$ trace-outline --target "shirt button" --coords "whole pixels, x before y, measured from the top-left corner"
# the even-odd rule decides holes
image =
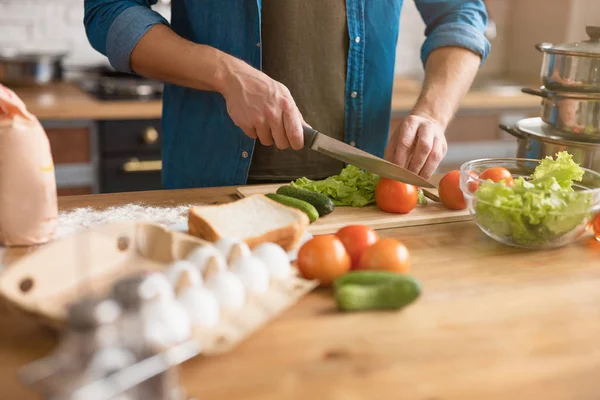
[[[255,46],[260,47],[261,45],[261,43],[259,42],[255,44],[257,45]]]
[[[355,98],[359,95],[358,94],[356,91],[352,91],[354,92],[351,92],[350,96],[353,98]]]
[[[242,158],[248,158],[248,154],[249,155],[247,151],[243,151],[242,154]]]
[[[354,141],[352,141],[349,143],[352,147],[356,147],[356,142]]]
[[[355,43],[360,43],[361,39],[360,36],[356,36],[355,39]]]

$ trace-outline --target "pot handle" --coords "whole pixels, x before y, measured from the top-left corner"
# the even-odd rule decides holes
[[[538,96],[544,98],[548,98],[548,95],[544,92],[543,91],[529,88],[523,88],[520,90],[524,93],[533,95]]]
[[[543,53],[547,50],[552,48],[553,46],[553,44],[552,43],[544,42],[543,43],[539,43],[535,45],[535,48],[539,51]]]
[[[586,32],[592,41],[596,41],[594,42],[600,41],[600,27],[598,26],[587,26],[586,28]]]
[[[527,139],[527,137],[514,128],[500,123],[499,128],[502,130],[517,138],[518,139]]]

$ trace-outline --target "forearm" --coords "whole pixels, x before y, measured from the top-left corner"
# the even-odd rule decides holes
[[[421,93],[412,111],[413,114],[429,117],[437,122],[442,126],[446,128],[459,106],[461,100],[468,91],[476,75],[481,63],[481,57],[469,50],[457,47],[442,47],[432,52],[427,59],[425,67],[425,79]]]
[[[138,74],[166,82],[201,90],[223,92],[226,73],[237,66],[242,61],[212,47],[191,42],[179,36],[168,27],[164,25],[156,25],[149,30],[140,40],[132,52],[130,60],[132,69]]]

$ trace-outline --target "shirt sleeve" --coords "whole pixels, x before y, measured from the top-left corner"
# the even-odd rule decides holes
[[[426,39],[421,50],[421,59],[424,65],[431,52],[439,48],[452,46],[465,48],[472,51],[480,56],[483,64],[488,57],[491,45],[485,36],[485,31],[488,21],[488,16],[485,4],[482,0],[414,0],[419,11],[426,25]]]
[[[88,39],[93,48],[107,57],[114,68],[123,72],[133,72],[130,65],[130,55],[138,42],[152,26],[159,24],[168,25],[168,21],[159,14],[151,9],[151,5],[156,4],[157,0],[84,0],[85,10],[84,23]]]

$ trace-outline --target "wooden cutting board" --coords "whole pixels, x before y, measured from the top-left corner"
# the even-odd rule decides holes
[[[375,206],[357,207],[338,207],[330,214],[315,221],[308,229],[311,234],[316,235],[334,233],[342,227],[353,224],[360,224],[369,226],[374,229],[385,229],[412,226],[435,224],[470,220],[471,216],[467,210],[455,211],[446,209],[442,204],[428,200],[428,205],[418,206],[408,214],[392,214],[383,212]],[[246,186],[237,188],[238,195],[242,197],[259,194],[275,193],[280,184],[260,185]],[[438,194],[436,190],[431,190],[434,194]]]

